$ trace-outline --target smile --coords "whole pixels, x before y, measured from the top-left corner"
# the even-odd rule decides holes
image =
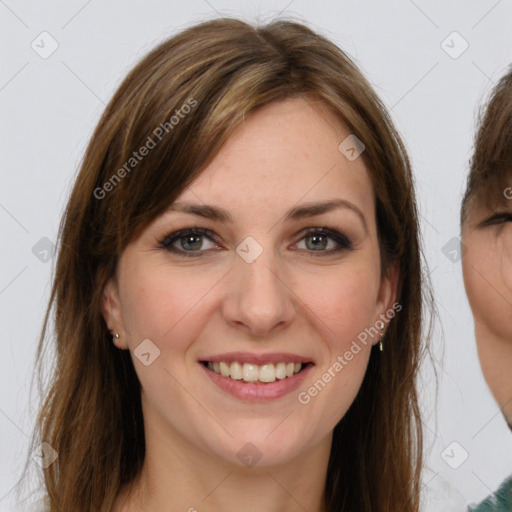
[[[227,353],[207,356],[198,360],[199,366],[215,388],[223,393],[244,402],[257,402],[261,403],[275,400],[290,394],[303,384],[316,364],[309,358],[289,353],[277,353],[257,354],[245,352],[231,352]]]
[[[205,361],[202,363],[209,369],[222,376],[233,380],[256,383],[270,383],[292,377],[296,374],[300,373],[307,364],[301,363],[285,362],[271,363],[260,365],[235,361],[230,363],[223,361],[219,362]]]

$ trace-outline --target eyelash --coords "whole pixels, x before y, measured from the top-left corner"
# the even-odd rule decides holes
[[[214,242],[215,234],[210,230],[202,228],[187,228],[168,234],[158,241],[159,247],[176,254],[180,256],[189,257],[198,257],[209,250],[191,251],[184,251],[172,246],[174,242],[191,235],[202,235],[207,237],[210,241]],[[299,241],[310,236],[322,236],[330,238],[338,244],[338,248],[325,251],[318,251],[319,254],[311,254],[315,257],[324,257],[329,255],[336,254],[344,250],[352,250],[352,241],[345,235],[327,227],[322,228],[313,228],[308,230]],[[313,253],[317,251],[307,251]]]
[[[498,224],[504,222],[512,221],[512,214],[503,212],[504,213],[499,213],[492,216],[485,220],[482,224],[485,226]]]

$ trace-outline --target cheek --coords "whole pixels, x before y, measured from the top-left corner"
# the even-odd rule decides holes
[[[484,244],[477,246],[473,243],[467,250],[472,252],[463,261],[464,280],[469,302],[476,322],[480,323],[496,336],[503,338],[512,338],[512,325],[510,321],[512,309],[512,263],[499,247],[490,247]]]
[[[304,301],[312,311],[322,319],[325,325],[324,330],[330,331],[331,336],[327,336],[328,340],[335,335],[334,343],[340,350],[364,329],[374,324],[377,319],[376,308],[379,282],[377,273],[368,265],[366,268],[341,268],[329,275],[324,275],[312,292],[311,284],[304,282],[302,296],[307,297]]]
[[[485,326],[476,323],[476,332],[478,344],[478,353],[483,373],[487,383],[493,395],[500,407],[504,408],[505,412],[509,417],[512,413],[512,373],[509,371],[512,366],[512,339],[503,339],[490,336],[488,330]]]
[[[126,269],[125,288],[123,292],[123,317],[127,326],[131,348],[135,347],[139,340],[149,338],[158,346],[174,352],[180,350],[194,338],[195,333],[199,332],[204,313],[202,309],[207,302],[208,293],[219,279],[215,272],[205,273],[184,269],[177,270],[161,264],[134,266]]]
[[[307,289],[305,277],[300,293],[302,298],[308,290],[308,300],[304,300],[308,317],[307,321],[315,327],[316,337],[322,340],[322,363],[315,373],[316,380],[310,388],[301,390],[305,393],[303,403],[309,398],[315,402],[314,406],[323,410],[322,415],[327,424],[334,424],[344,415],[356,396],[364,377],[372,345],[373,338],[378,339],[377,331],[372,328],[377,320],[376,303],[378,293],[379,277],[368,265],[365,269],[341,268],[330,276],[322,276],[312,294],[311,285]]]
[[[471,244],[468,248],[468,255],[463,261],[464,280],[468,297],[475,320],[475,334],[481,368],[487,383],[496,400],[501,407],[506,405],[511,406],[512,394],[512,374],[510,370],[512,363],[512,279],[512,260],[502,241],[491,243],[484,239]]]
[[[510,228],[503,235],[499,249],[499,267],[504,289],[507,290],[508,297],[512,297],[512,234]],[[512,301],[511,304],[510,302],[512,310]]]

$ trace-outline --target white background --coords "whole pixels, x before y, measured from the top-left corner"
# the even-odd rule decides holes
[[[472,318],[464,292],[460,262],[453,262],[441,251],[447,242],[459,235],[459,208],[470,155],[477,106],[512,61],[512,4],[511,0],[455,1],[398,0],[381,2],[284,0],[252,2],[222,0],[156,1],[28,1],[0,0],[0,34],[2,49],[0,76],[1,181],[0,194],[1,255],[0,274],[1,355],[0,366],[0,507],[10,500],[29,448],[27,443],[38,402],[28,404],[35,350],[49,293],[53,261],[41,262],[31,249],[44,236],[55,242],[59,221],[85,146],[109,98],[135,62],[160,41],[199,21],[225,15],[264,22],[277,15],[295,17],[330,38],[354,59],[383,99],[404,138],[412,160],[417,183],[425,250],[440,317],[435,334],[435,349],[440,375],[437,403],[431,372],[425,372],[425,428],[428,438],[427,470],[424,477],[427,510],[464,510],[464,504],[481,500],[512,471],[512,437],[481,375],[475,347]],[[58,48],[48,59],[42,59],[30,45],[45,30],[58,42]],[[455,470],[440,455],[454,440],[470,454],[467,460]],[[470,46],[455,59],[440,45],[455,30]],[[465,42],[451,36],[448,42],[456,54]],[[451,457],[459,458],[461,449],[456,447]]]

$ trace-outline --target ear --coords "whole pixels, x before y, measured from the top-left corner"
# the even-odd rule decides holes
[[[401,308],[396,308],[392,307],[395,303],[397,291],[397,287],[400,273],[399,265],[399,261],[393,261],[390,265],[386,273],[381,280],[376,310],[378,314],[377,322],[384,318],[384,328],[383,332],[385,333],[387,326],[386,324],[395,316],[395,310],[400,312]],[[392,316],[386,315],[386,313],[391,310],[393,312]]]
[[[119,297],[119,293],[117,283],[114,277],[110,277],[103,290],[101,302],[101,311],[104,319],[109,331],[113,336],[113,342],[119,349],[127,349],[128,346],[126,334],[123,328],[122,312]],[[119,339],[114,336],[117,333],[119,334]]]

